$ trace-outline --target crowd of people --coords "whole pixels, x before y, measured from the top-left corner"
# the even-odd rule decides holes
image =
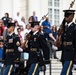
[[[21,43],[23,43],[26,37],[26,36],[31,31],[31,25],[30,25],[30,22],[35,22],[35,21],[38,21],[38,17],[36,16],[36,12],[35,11],[33,11],[33,15],[29,17],[28,22],[26,25],[25,18],[20,16],[20,13],[19,12],[17,12],[17,15],[14,18],[11,18],[9,17],[9,13],[6,13],[4,14],[4,17],[2,17],[2,19],[0,19],[1,22],[0,22],[1,24],[0,24],[1,26],[0,27],[1,27],[1,30],[0,30],[0,35],[4,40],[7,34],[7,25],[8,23],[15,23],[15,29],[14,29],[15,34],[17,34],[20,37]],[[51,26],[50,22],[49,22],[48,17],[44,17],[44,19],[42,19],[42,21],[40,22],[40,28],[43,33],[46,33],[44,34],[46,39],[47,38],[47,39],[52,39],[54,42],[56,41],[56,36],[57,34],[54,33],[54,36],[53,36],[53,34],[52,34],[53,31],[52,31],[53,30],[52,28],[54,28],[55,27],[56,29],[55,30],[56,30],[56,33],[57,33],[57,26],[54,25],[54,26]],[[44,21],[42,22],[42,21]],[[42,29],[42,28],[44,28]],[[52,30],[51,29],[52,29]],[[55,36],[55,37],[54,36]],[[49,38],[50,37],[50,38]]]
[[[17,72],[18,69],[14,68],[17,67],[18,67],[19,61],[20,61],[21,53],[25,53],[24,58],[29,60],[28,61],[27,65],[31,65],[29,67],[28,75],[39,75],[39,68],[44,65],[44,60],[49,60],[51,56],[51,58],[58,59],[56,55],[56,49],[51,47],[54,46],[56,41],[57,41],[58,35],[57,26],[55,25],[51,25],[49,21],[48,17],[44,16],[43,18],[42,16],[42,22],[38,21],[38,16],[37,18],[36,13],[37,12],[33,11],[33,15],[28,18],[28,24],[26,24],[26,21],[24,17],[21,17],[19,12],[17,12],[17,14],[14,18],[10,18],[9,15],[9,13],[5,13],[4,15],[5,16],[0,19],[0,58],[2,59],[2,63],[0,64],[1,68],[4,64],[5,66],[4,71],[2,75],[14,75],[14,71],[16,70],[16,72],[15,75],[19,75],[17,74],[21,72]],[[63,67],[62,70],[61,75],[72,75],[73,61],[75,64],[74,59],[76,59],[76,54],[75,56],[76,51],[74,50],[76,47],[75,45],[76,41],[76,27],[74,23],[72,21],[74,17],[74,10],[65,10],[64,13],[65,13],[64,15],[65,19],[64,17],[66,23],[65,22],[65,27],[64,31],[61,36],[61,43],[60,47],[62,51],[62,55],[61,59]],[[48,46],[48,41],[50,41],[50,46]],[[68,29],[66,26],[67,23],[69,25]],[[32,37],[28,37],[29,33],[31,36]],[[71,29],[69,32],[69,28]],[[26,39],[27,41],[27,42],[25,41]],[[23,58],[23,55],[22,56]]]
[[[5,16],[1,18],[0,21],[0,38],[1,42],[0,40],[1,44],[1,45],[0,49],[1,48],[0,52],[1,58],[2,60],[6,60],[7,62],[6,64],[5,65],[8,65],[8,67],[6,66],[5,68],[4,75],[10,71],[7,70],[12,66],[10,64],[13,64],[11,63],[12,62],[8,63],[10,61],[12,61],[12,57],[11,60],[10,59],[10,58],[5,57],[6,54],[4,52],[4,47],[6,43],[6,41],[9,43],[10,49],[13,48],[11,44],[10,46],[10,43],[6,40],[9,38],[6,38],[10,36],[8,36],[10,32],[12,36],[15,35],[11,33],[14,33],[19,37],[20,41],[20,45],[19,46],[23,44],[24,43],[26,38],[28,37],[26,37],[32,30],[32,26],[35,22],[35,25],[39,25],[38,26],[37,30],[34,31],[39,31],[43,36],[44,34],[45,39],[48,40],[53,40],[51,41],[53,45],[56,40],[57,35],[56,32],[57,34],[56,29],[57,29],[55,25],[53,26],[51,26],[50,21],[49,23],[48,17],[45,16],[42,20],[40,24],[40,21],[38,21],[38,16],[37,18],[36,13],[37,12],[33,11],[33,15],[28,18],[28,22],[26,25],[26,21],[24,17],[21,17],[19,12],[17,12],[17,14],[14,18],[10,18],[9,13],[5,13],[4,15]],[[19,54],[21,55],[17,54],[20,58],[23,57],[23,59],[28,59],[30,55],[25,51],[27,50],[24,50],[24,51]],[[57,60],[56,53],[56,52],[51,49],[53,51],[54,53],[54,58],[56,58]],[[12,73],[9,74],[13,74],[14,69],[13,65],[12,68]],[[44,42],[42,46],[42,49],[44,49],[43,46],[45,42],[43,41],[41,42]],[[18,42],[17,42],[19,45],[19,40],[17,38],[16,42],[18,40]],[[48,49],[47,44],[45,48]],[[13,29],[13,22],[15,26],[14,27]],[[14,37],[11,37],[11,41],[12,39]],[[44,53],[46,56],[45,58],[48,56]],[[0,66],[4,65],[5,64],[0,64],[2,65]],[[17,45],[16,43],[15,48]],[[6,48],[5,52],[7,50]],[[50,56],[51,58],[53,57],[51,56]],[[30,75],[30,74],[31,73],[27,74]],[[8,58],[9,60],[7,61]],[[52,27],[52,31],[51,29]],[[55,33],[54,31],[55,29]],[[51,44],[50,47],[51,48]],[[34,63],[33,65],[35,65]]]

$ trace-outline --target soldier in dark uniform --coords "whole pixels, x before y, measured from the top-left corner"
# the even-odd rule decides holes
[[[76,58],[76,24],[74,24],[73,20],[75,12],[75,10],[64,10],[64,15],[66,24],[65,22],[65,29],[61,36],[62,44],[61,42],[62,55],[61,59],[63,67],[60,75],[72,75],[72,72],[73,64]],[[67,25],[68,25],[68,26],[67,27]]]
[[[14,30],[15,24],[13,23],[8,23],[7,28],[8,34],[5,40],[3,50],[3,58],[2,58],[4,61],[5,66],[4,73],[3,75],[14,75],[15,67],[15,65],[16,67],[20,59],[20,51],[23,51],[21,47],[20,46],[20,40],[18,36],[16,34],[15,36]]]
[[[25,49],[25,51],[29,53],[29,59],[28,59],[28,63],[29,63],[30,67],[29,71],[28,71],[28,75],[39,75],[39,69],[42,65],[44,65],[44,60],[49,60],[49,51],[50,51],[48,46],[45,37],[42,34],[39,33],[39,22],[30,22],[31,23],[31,29],[33,33],[30,39],[28,41],[27,45]],[[43,53],[42,52],[43,51]],[[44,54],[42,55],[42,54]],[[43,59],[44,58],[44,59]]]

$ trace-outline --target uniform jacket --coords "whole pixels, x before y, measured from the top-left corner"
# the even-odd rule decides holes
[[[6,65],[9,65],[19,62],[20,58],[20,51],[19,53],[18,48],[20,45],[20,40],[18,36],[13,33],[11,36],[7,35],[6,40],[4,43],[3,53],[3,57],[2,58],[5,62]]]
[[[61,61],[74,60],[76,59],[76,24],[72,23],[67,29],[65,27],[65,31],[63,33],[61,37],[62,42],[61,46],[62,50],[62,54]],[[66,46],[66,43],[63,42],[68,42]]]
[[[42,65],[43,64],[43,56],[45,60],[49,60],[49,52],[50,51],[45,38],[44,38],[44,36],[40,34],[39,32],[34,35],[31,36],[31,38],[28,40],[28,47],[27,48],[25,48],[25,51],[29,52],[29,59],[28,60],[29,60],[29,62],[31,64],[31,63],[36,63],[39,62]],[[42,54],[41,52],[43,52],[43,55]],[[34,49],[33,51],[32,49]],[[38,54],[38,52],[40,53]],[[39,51],[40,51],[40,52]]]

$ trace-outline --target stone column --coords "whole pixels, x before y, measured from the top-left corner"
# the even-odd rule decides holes
[[[33,11],[36,11],[36,16],[38,16],[38,20],[40,20],[42,16],[46,14],[48,10],[48,0],[29,0],[28,5],[29,3],[28,9],[29,7],[28,13],[29,15],[27,16],[31,16]]]
[[[13,2],[12,1],[14,0],[0,0],[0,17],[1,19],[4,15],[4,13],[8,12],[10,17],[12,17],[13,11]]]
[[[27,4],[28,0],[13,0],[13,18],[15,16],[17,12],[20,12],[20,16],[24,16],[26,20],[27,7],[28,3]]]

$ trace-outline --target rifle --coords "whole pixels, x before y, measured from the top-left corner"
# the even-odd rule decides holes
[[[22,49],[24,49],[27,42],[30,38],[32,36],[33,32],[31,31],[29,34],[28,33],[24,42],[21,46]],[[47,14],[43,16],[45,17],[49,14],[47,13]],[[41,17],[41,19],[40,22],[42,19]]]
[[[59,47],[60,43],[60,38],[63,32],[64,32],[65,26],[65,22],[66,24],[65,18],[64,18],[61,25],[60,26],[59,30],[58,31],[58,38],[56,39],[55,46],[58,47]],[[76,0],[72,1],[70,5],[68,10],[70,10],[70,8],[72,8],[74,4],[75,1]]]
[[[29,34],[28,33],[24,42],[21,46],[22,49],[24,49],[27,42],[31,37],[33,33],[31,30]]]
[[[40,23],[42,19],[45,18],[46,18],[46,16],[50,13],[48,13],[42,17],[40,21]]]

